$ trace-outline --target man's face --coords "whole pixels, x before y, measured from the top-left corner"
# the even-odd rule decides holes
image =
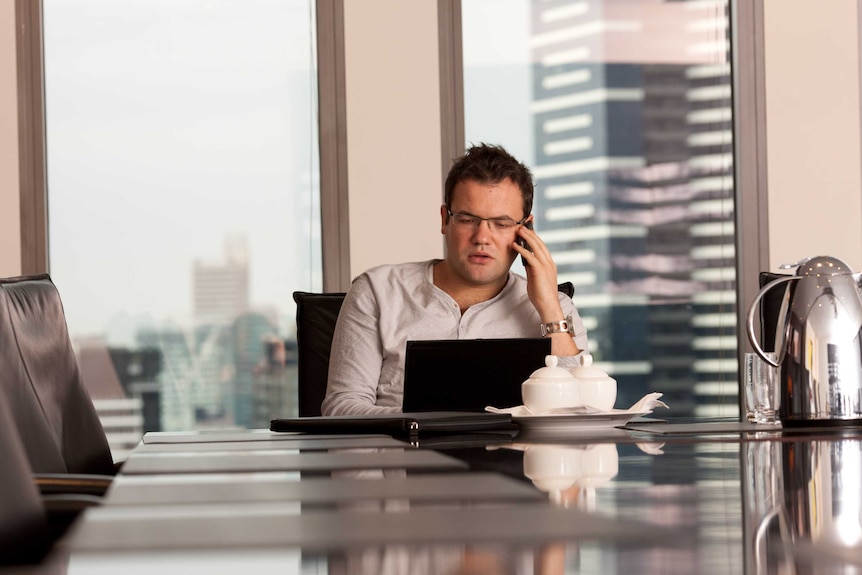
[[[447,251],[446,256],[447,265],[453,274],[469,285],[484,285],[496,282],[506,275],[517,254],[511,246],[516,237],[517,226],[502,230],[491,222],[481,221],[478,226],[458,224],[453,218],[448,218],[445,206],[440,210],[443,220],[442,231],[445,237]],[[451,201],[451,212],[484,218],[504,219],[517,222],[524,218],[521,189],[509,178],[496,183],[481,183],[471,180],[459,182],[454,188]]]

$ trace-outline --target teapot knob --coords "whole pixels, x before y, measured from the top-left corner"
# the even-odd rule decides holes
[[[558,363],[558,357],[555,355],[547,355],[545,358],[545,363],[546,367],[557,367]]]

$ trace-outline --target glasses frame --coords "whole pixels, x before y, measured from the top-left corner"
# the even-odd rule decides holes
[[[494,227],[491,223],[500,222],[513,223],[512,229],[516,229],[517,226],[524,225],[529,218],[531,214],[529,214],[520,220],[516,221],[508,217],[501,217],[483,218],[472,214],[460,212],[454,213],[448,206],[446,209],[449,221],[454,224],[453,218],[456,216],[462,216],[474,219],[478,222],[473,227],[474,230],[478,230],[482,223],[486,221],[489,222],[489,229],[495,232],[500,232],[505,231]]]

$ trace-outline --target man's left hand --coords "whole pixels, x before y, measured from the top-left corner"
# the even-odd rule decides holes
[[[529,249],[514,243],[514,249],[524,258],[527,281],[528,296],[539,314],[542,322],[546,323],[563,319],[563,313],[559,302],[558,289],[557,268],[548,248],[535,231],[530,229],[525,226],[521,226],[516,233],[528,244]]]

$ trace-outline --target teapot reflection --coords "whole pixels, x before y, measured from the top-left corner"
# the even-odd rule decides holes
[[[574,446],[570,445],[540,444],[530,444],[523,447],[524,454],[523,458],[524,474],[539,489],[548,493],[552,501],[566,507],[573,505],[590,510],[595,507],[595,489],[607,483],[619,473],[617,446],[612,443]]]
[[[831,573],[835,558],[848,551],[857,552],[862,543],[862,440],[836,438],[832,440],[785,442],[751,442],[745,446],[746,482],[745,510],[749,536],[746,542],[749,572],[758,574],[782,571],[797,573]]]

